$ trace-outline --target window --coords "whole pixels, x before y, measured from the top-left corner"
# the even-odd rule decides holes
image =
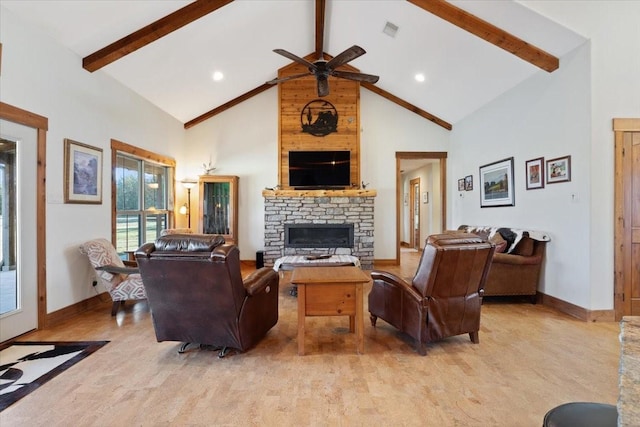
[[[112,141],[112,158],[115,165],[112,180],[114,210],[113,217],[112,232],[114,245],[119,254],[123,256],[134,251],[144,243],[154,241],[160,234],[161,230],[169,228],[173,222],[173,207],[174,193],[173,180],[175,163],[172,159],[168,159],[116,141]]]

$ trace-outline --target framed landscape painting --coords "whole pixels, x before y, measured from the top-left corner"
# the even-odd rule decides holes
[[[546,165],[546,180],[548,184],[554,183],[571,181],[571,155],[553,159],[547,160]]]
[[[511,206],[515,206],[514,187],[514,158],[510,157],[496,162],[485,165],[480,167],[479,175],[480,179],[480,187],[481,207],[490,207]]]
[[[102,204],[102,149],[83,144],[69,139],[64,139],[64,189],[65,203]]]
[[[533,159],[526,161],[526,190],[539,189],[544,188],[544,175],[543,171],[544,165],[544,157]]]

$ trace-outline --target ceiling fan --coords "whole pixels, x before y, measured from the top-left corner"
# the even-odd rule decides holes
[[[275,84],[294,79],[304,77],[311,75],[315,76],[317,80],[318,96],[322,97],[329,94],[328,76],[331,76],[356,81],[367,82],[372,84],[377,82],[379,78],[378,76],[356,72],[342,71],[335,69],[363,55],[366,51],[359,46],[354,45],[328,61],[321,56],[317,61],[310,62],[283,49],[274,49],[275,52],[308,68],[309,72],[305,73],[288,76],[281,78],[277,78],[267,82],[269,84]]]

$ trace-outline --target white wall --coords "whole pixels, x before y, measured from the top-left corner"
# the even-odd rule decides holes
[[[202,164],[211,161],[216,168],[215,175],[239,175],[238,199],[238,231],[240,255],[242,260],[255,260],[255,251],[264,249],[264,200],[261,192],[267,187],[275,187],[278,183],[278,90],[274,87],[192,128],[187,131],[187,149],[180,168],[176,172],[178,177],[187,176],[196,177],[203,173]],[[197,215],[198,195],[196,190],[192,195],[192,227],[197,227]]]
[[[364,181],[370,183],[370,188],[377,190],[375,209],[375,260],[396,259],[396,166],[395,153],[399,151],[448,151],[451,147],[449,142],[450,132],[439,126],[365,89],[361,89],[361,114],[362,130],[361,137],[362,163],[361,174]],[[439,209],[439,205],[435,201],[432,209]],[[434,180],[434,186],[439,185],[439,176],[437,184]],[[434,193],[434,198],[438,201],[438,196]]]
[[[589,234],[589,262],[581,265],[589,274],[589,287],[584,289],[587,307],[593,309],[613,309],[613,260],[614,192],[614,148],[611,119],[621,117],[640,117],[640,19],[640,1],[520,1],[524,5],[589,38],[591,42],[591,75],[590,88],[591,94],[589,131],[591,142],[591,149],[588,155],[593,166],[590,171],[590,206],[590,224],[585,233]]]
[[[542,71],[455,125],[452,135],[452,165],[449,179],[452,197],[452,228],[462,224],[479,225],[492,225],[533,229],[548,232],[552,241],[547,245],[546,272],[540,291],[583,307],[589,307],[587,287],[589,283],[588,271],[585,267],[589,261],[589,219],[590,149],[589,122],[590,114],[589,45],[585,45],[561,59],[560,69],[551,74]],[[514,156],[515,206],[480,208],[480,195],[479,166]],[[548,184],[542,189],[527,191],[525,183],[525,161],[539,157],[550,159],[571,154],[571,182]],[[473,191],[457,192],[457,179],[467,175],[473,175],[474,187]]]
[[[545,276],[541,288],[543,292],[591,310],[613,309],[614,149],[612,119],[618,117],[640,117],[640,1],[520,1],[525,5],[588,38],[589,43],[561,59],[561,69],[547,76],[540,73],[454,126],[452,137],[455,154],[451,163],[455,167],[449,176],[451,186],[456,178],[472,172],[477,183],[479,165],[511,156],[516,158],[516,207],[480,209],[478,191],[462,193],[463,199],[454,191],[451,202],[453,223],[502,224],[538,227],[551,233]],[[523,161],[539,156],[549,158],[567,154],[572,155],[572,182],[547,185],[544,190],[525,191]],[[544,212],[540,206],[550,207]]]
[[[153,106],[100,71],[91,74],[82,69],[81,58],[52,41],[49,37],[34,29],[3,7],[0,12],[0,40],[2,44],[2,68],[0,78],[0,95],[3,102],[48,118],[49,128],[47,135],[46,171],[47,193],[46,218],[47,240],[46,251],[47,311],[51,312],[96,295],[91,283],[92,275],[87,260],[78,253],[78,244],[97,237],[111,238],[111,199],[110,195],[111,161],[110,138],[116,139],[174,158],[180,157],[183,148],[184,132],[181,123]],[[103,202],[99,205],[63,204],[63,141],[65,137],[103,149],[103,179],[102,186]]]

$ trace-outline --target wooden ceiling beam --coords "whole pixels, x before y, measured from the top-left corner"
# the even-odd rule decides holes
[[[405,101],[373,84],[365,82],[360,82],[361,86],[393,102],[402,107],[407,109],[432,122],[448,130],[452,130],[452,125],[449,123]]]
[[[245,93],[191,120],[184,124],[184,128],[187,129],[196,125],[204,121],[233,107],[266,90],[278,86],[265,83],[260,86]]]
[[[321,58],[323,57],[325,24],[325,20],[326,0],[316,0],[315,7],[316,5],[315,12],[315,59]]]
[[[548,72],[551,72],[559,68],[559,59],[539,48],[530,44],[483,20],[451,4],[444,0],[407,0],[411,3],[437,16],[454,25],[471,33],[492,44],[507,51],[520,58]]]
[[[232,2],[234,0],[197,0],[188,5],[140,29],[105,47],[83,58],[83,68],[90,72],[93,72],[127,55],[196,20]]]

